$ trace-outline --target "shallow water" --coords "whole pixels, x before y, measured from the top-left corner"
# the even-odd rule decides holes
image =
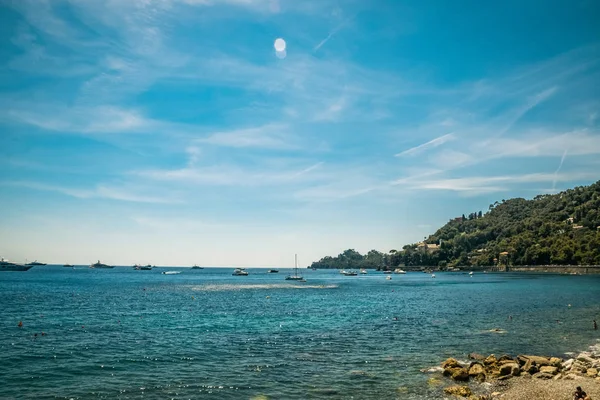
[[[126,267],[109,270],[71,269],[51,266],[34,268],[27,272],[3,272],[0,276],[0,398],[21,398],[224,399],[312,399],[440,398],[440,388],[426,384],[430,376],[418,370],[435,365],[448,356],[466,358],[466,353],[531,353],[563,356],[564,352],[582,350],[596,342],[597,332],[592,330],[592,319],[600,320],[600,277],[515,274],[477,274],[472,278],[460,273],[439,273],[435,279],[424,273],[395,274],[389,282],[382,273],[372,272],[365,276],[345,277],[334,271],[305,271],[306,284],[284,281],[286,270],[274,275],[252,268],[248,277],[231,276],[232,269],[181,270],[180,275],[161,275],[161,269],[138,272]]]

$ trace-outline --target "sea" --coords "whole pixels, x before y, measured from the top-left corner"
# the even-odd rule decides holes
[[[384,274],[370,270],[367,275],[343,276],[335,270],[302,270],[307,282],[285,281],[287,269],[271,275],[264,269],[248,269],[249,276],[232,276],[233,268],[156,268],[151,271],[138,271],[126,266],[110,269],[68,268],[44,265],[25,272],[0,272],[0,399],[443,399],[442,387],[451,383],[437,373],[423,372],[449,357],[466,360],[469,352],[504,354],[534,354],[564,357],[598,343],[598,331],[593,331],[593,319],[600,321],[600,276],[583,276],[512,273],[436,273],[436,277],[413,271],[386,281]],[[160,274],[168,270],[181,271],[173,275]]]

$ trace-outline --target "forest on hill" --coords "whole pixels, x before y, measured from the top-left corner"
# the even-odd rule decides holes
[[[480,266],[505,265],[600,265],[600,181],[589,186],[582,186],[551,195],[539,195],[530,200],[519,198],[498,201],[490,205],[486,211],[476,211],[452,219],[422,242],[406,245],[400,250],[391,250],[387,253],[372,250],[363,256],[351,248],[335,257],[325,257],[311,264],[312,268],[393,268],[400,265],[417,266],[437,266],[443,268],[476,265]]]

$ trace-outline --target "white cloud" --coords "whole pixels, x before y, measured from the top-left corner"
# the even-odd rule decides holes
[[[426,150],[434,148],[442,145],[445,143],[455,139],[455,135],[453,133],[449,133],[431,140],[415,147],[410,148],[395,155],[396,157],[400,157],[410,155],[415,155],[420,153]]]
[[[287,126],[279,124],[269,124],[260,127],[240,129],[214,133],[205,138],[196,139],[195,143],[203,143],[218,146],[240,148],[252,147],[270,149],[291,149],[296,148],[295,139],[291,137]]]
[[[25,106],[10,109],[10,104],[4,112],[6,117],[14,121],[38,127],[46,130],[64,132],[73,132],[89,134],[100,133],[117,133],[140,132],[155,128],[161,123],[144,117],[140,111],[107,106],[91,107],[79,107],[69,108],[57,106],[48,108],[38,105],[34,108],[27,110]]]
[[[169,204],[180,203],[181,201],[173,196],[169,197],[159,197],[151,194],[137,193],[133,191],[130,187],[124,188],[120,188],[103,185],[98,185],[92,189],[85,189],[73,188],[36,182],[20,181],[2,181],[0,185],[7,186],[22,187],[34,190],[57,192],[69,196],[81,199],[90,199],[97,198],[121,201],[143,203],[150,203]]]

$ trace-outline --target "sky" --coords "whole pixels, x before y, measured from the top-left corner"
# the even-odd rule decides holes
[[[422,239],[455,216],[486,209],[496,200],[550,193],[600,180],[600,3],[592,0],[459,1],[343,0],[0,0],[0,256],[16,261],[37,260],[53,263],[88,263],[98,260],[111,264],[238,266],[292,266],[296,252],[301,266],[347,249],[388,251]]]

